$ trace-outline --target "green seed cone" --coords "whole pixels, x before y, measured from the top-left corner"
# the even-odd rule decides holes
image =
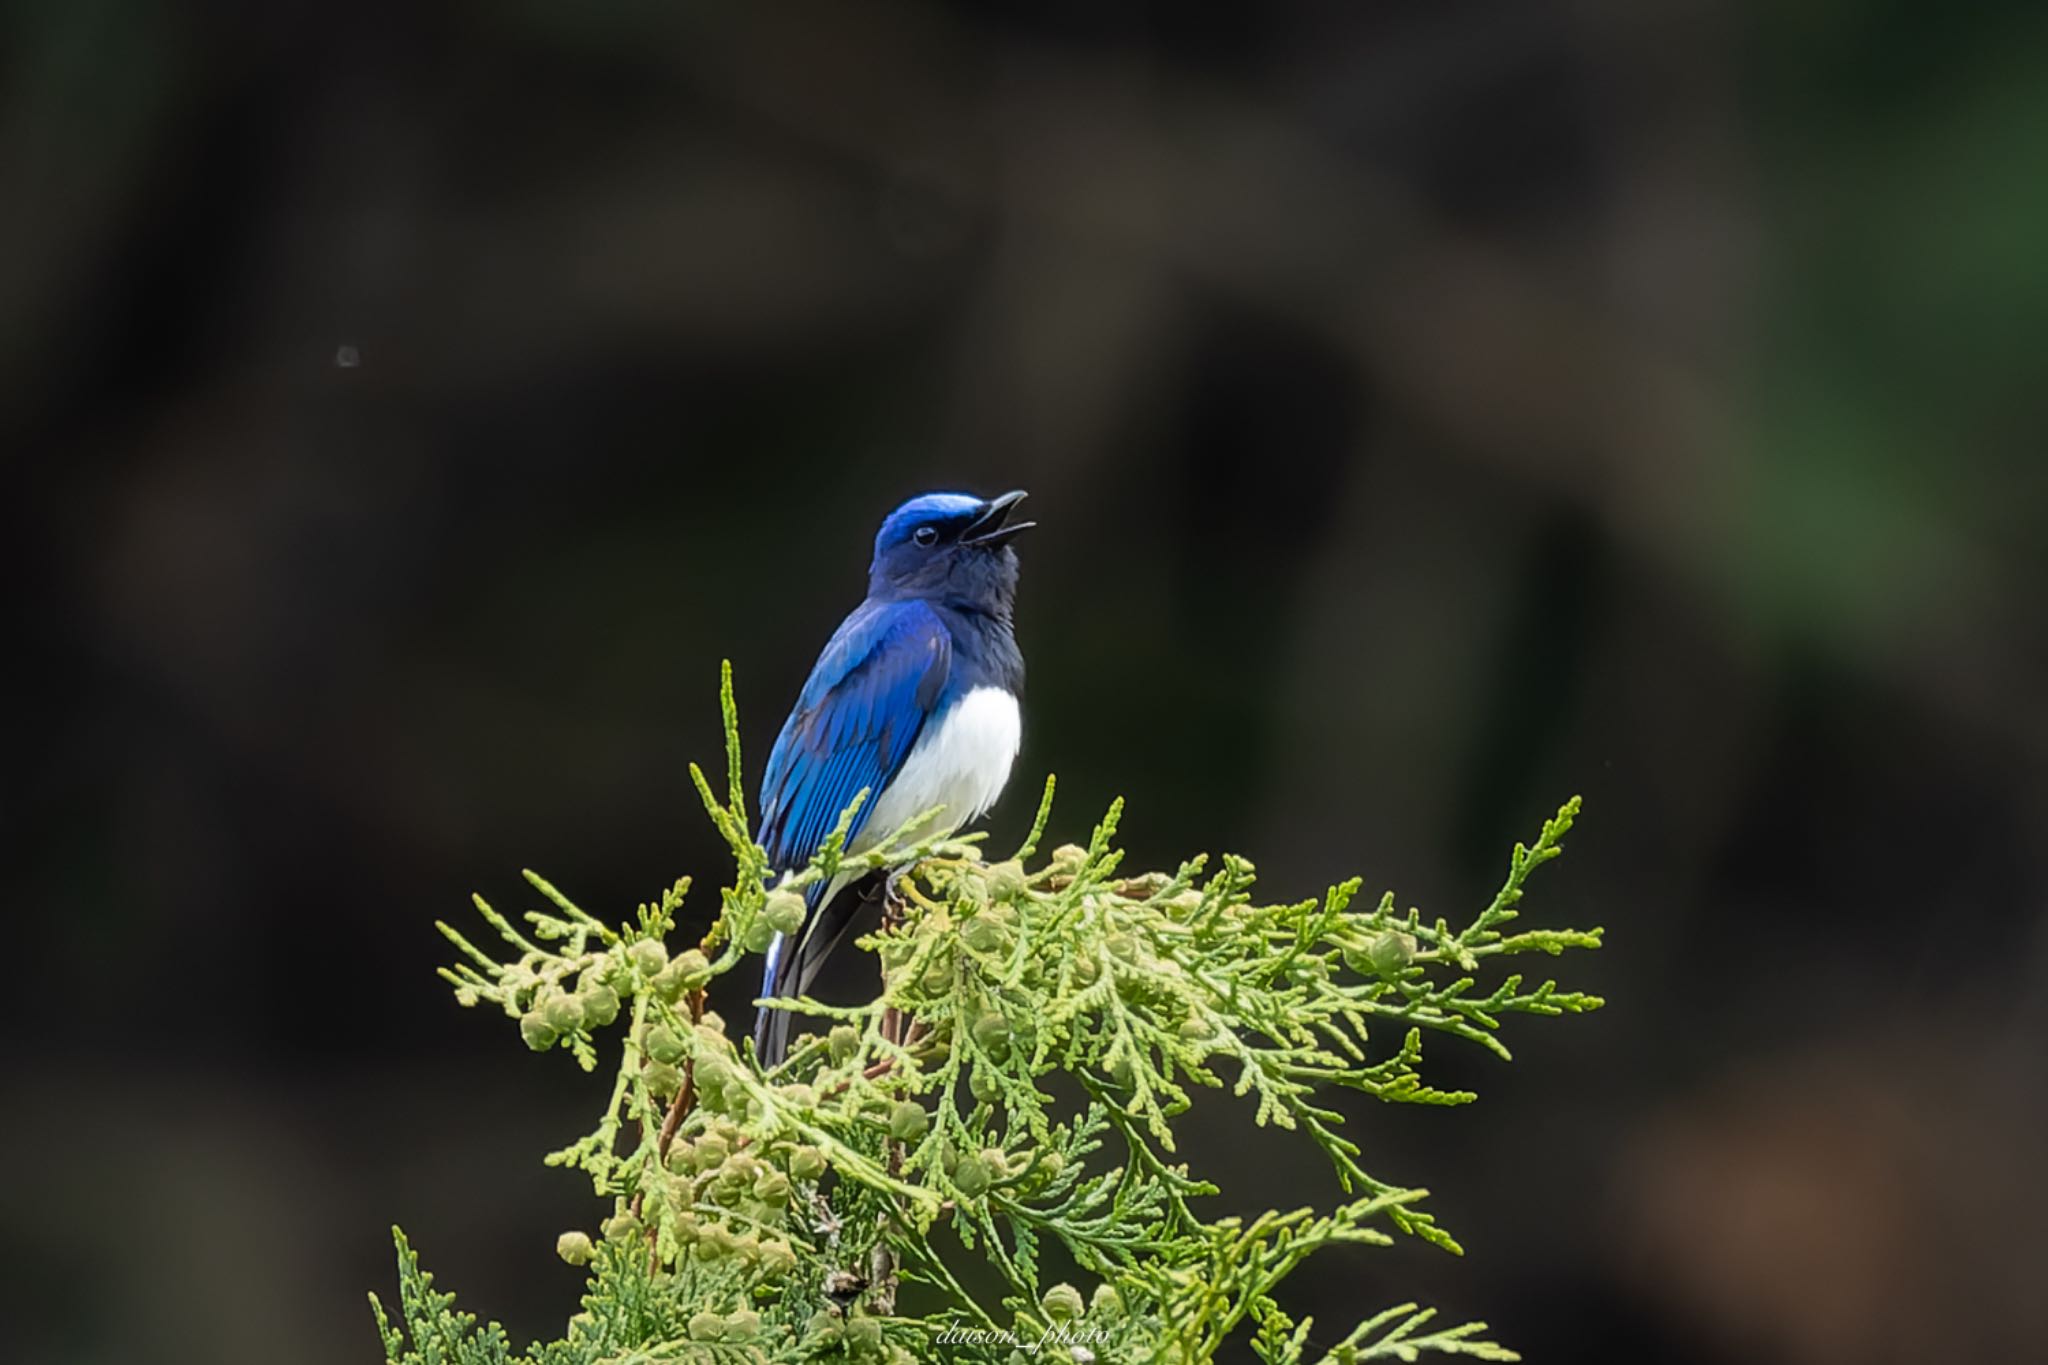
[[[1413,959],[1414,941],[1407,935],[1388,930],[1375,938],[1369,946],[1367,957],[1372,970],[1383,976],[1395,976],[1405,969]]]
[[[594,1245],[588,1234],[581,1231],[566,1231],[559,1236],[556,1245],[557,1254],[566,1263],[577,1266],[588,1265],[594,1257]]]
[[[797,1179],[813,1183],[822,1177],[828,1167],[824,1155],[818,1148],[810,1146],[799,1146],[790,1153],[790,1174]]]
[[[650,939],[635,943],[630,950],[630,959],[634,969],[644,976],[652,978],[661,973],[668,963],[668,955],[665,945],[659,941]]]
[[[520,1023],[521,1035],[528,1047],[537,1052],[547,1051],[557,1042],[559,1035],[540,1011],[531,1011],[522,1016]]]
[[[968,1198],[977,1198],[986,1193],[992,1182],[988,1168],[977,1156],[966,1156],[961,1158],[952,1174],[954,1183],[962,1195]]]
[[[992,1055],[999,1056],[1006,1052],[1011,1036],[1010,1024],[1002,1014],[991,1011],[980,1016],[972,1026],[972,1036],[977,1044]]]
[[[652,1062],[644,1069],[642,1074],[650,1093],[657,1098],[665,1099],[677,1093],[681,1087],[681,1074],[676,1067],[668,1063]]]
[[[672,960],[652,978],[653,989],[665,1002],[674,1003],[689,991],[700,989],[708,983],[712,975],[709,961],[701,951],[692,948]]]
[[[990,897],[997,902],[1013,901],[1024,892],[1026,885],[1026,875],[1021,863],[1014,859],[993,865],[988,872],[988,888]]]
[[[802,926],[807,910],[805,899],[799,892],[780,890],[767,895],[761,914],[761,919],[770,925],[775,932],[793,934]]]
[[[606,1026],[614,1022],[620,1012],[621,1002],[616,992],[609,986],[599,985],[581,994],[581,1013],[589,1025],[600,1027]]]
[[[1080,1317],[1085,1309],[1080,1291],[1069,1283],[1059,1283],[1047,1290],[1041,1298],[1041,1307],[1054,1322],[1065,1322]]]
[[[889,1126],[892,1137],[899,1141],[912,1142],[923,1137],[928,1128],[929,1116],[922,1106],[910,1101],[904,1101],[897,1104],[891,1112]]]
[[[647,1056],[654,1061],[673,1064],[681,1060],[686,1050],[684,1042],[676,1033],[665,1025],[657,1024],[648,1031],[644,1045]]]
[[[581,1001],[576,996],[565,994],[550,995],[542,1009],[547,1023],[559,1033],[564,1034],[581,1028],[584,1022],[584,1013]]]
[[[716,1262],[728,1258],[734,1250],[734,1237],[723,1224],[714,1222],[702,1225],[695,1243],[695,1250],[700,1259],[709,1262]]]

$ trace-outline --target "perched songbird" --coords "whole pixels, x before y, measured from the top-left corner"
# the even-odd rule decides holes
[[[950,492],[914,497],[886,517],[876,538],[866,599],[842,623],[822,652],[770,755],[761,787],[759,841],[776,871],[798,870],[809,862],[859,791],[870,793],[849,826],[848,851],[862,852],[925,809],[944,809],[919,835],[952,831],[986,813],[1007,782],[1021,739],[1022,660],[1011,626],[1019,563],[1009,541],[1034,523],[1007,520],[1025,493],[1017,490],[990,500]],[[852,874],[843,874],[830,884],[810,887],[810,914],[792,942],[778,934],[767,953],[764,996],[794,996],[806,992],[824,960],[849,930],[858,898],[837,896]],[[755,1046],[764,1065],[776,1065],[787,1051],[791,1014],[764,1008],[756,1016]]]

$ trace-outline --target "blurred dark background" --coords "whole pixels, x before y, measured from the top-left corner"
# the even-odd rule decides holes
[[[1435,913],[1465,914],[1496,885],[1508,846],[1575,790],[1588,813],[1529,904],[1544,922],[1607,925],[1611,948],[1558,969],[1613,1003],[1592,1019],[1513,1027],[1514,1067],[1438,1044],[1438,1076],[1482,1091],[1462,1112],[1349,1107],[1376,1170],[1430,1188],[1466,1259],[1412,1247],[1314,1261],[1292,1301],[1329,1325],[1408,1297],[1481,1316],[1533,1361],[1864,1362],[2039,1359],[2048,1196],[2048,534],[2048,17],[2035,5],[1306,2],[1255,6],[573,3],[158,5],[136,0],[14,0],[0,11],[0,393],[11,698],[0,740],[14,1043],[0,1096],[6,1359],[25,1362],[346,1362],[376,1355],[362,1293],[391,1285],[388,1224],[402,1221],[445,1285],[519,1335],[559,1330],[577,1286],[551,1239],[591,1218],[587,1186],[537,1159],[583,1129],[600,1092],[562,1057],[530,1057],[499,1019],[458,1010],[432,971],[472,888],[523,909],[528,864],[611,917],[680,874],[723,875],[683,764],[717,757],[716,666],[732,657],[756,763],[823,638],[859,596],[873,524],[902,496],[932,487],[1033,492],[1019,630],[1031,664],[1025,755],[994,839],[1014,842],[1044,772],[1062,778],[1056,838],[1077,838],[1119,792],[1136,865],[1234,848],[1289,897],[1354,871]],[[1200,1107],[1194,1160],[1228,1164],[1243,1203],[1332,1200],[1327,1172],[1222,1103]]]

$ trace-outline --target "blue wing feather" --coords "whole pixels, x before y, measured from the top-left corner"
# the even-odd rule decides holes
[[[951,668],[951,639],[942,621],[925,602],[867,602],[847,618],[825,648],[770,754],[761,790],[759,840],[776,870],[792,870],[808,863],[862,787],[870,794],[849,826],[849,841],[860,834],[879,794],[898,773],[944,689]]]
[[[860,835],[879,795],[901,769],[928,718],[937,707],[951,671],[951,638],[943,623],[925,602],[869,602],[848,617],[826,646],[770,754],[760,794],[761,822],[758,839],[776,871],[794,870],[809,863],[854,797],[865,787],[869,795],[848,825],[849,843]],[[816,962],[843,933],[852,908],[819,905],[826,887],[820,882],[806,896],[812,908],[794,952],[779,934],[766,955],[764,994],[800,992]],[[790,1022],[786,1014],[764,1011],[757,1020],[756,1045],[766,1060],[780,1060]]]

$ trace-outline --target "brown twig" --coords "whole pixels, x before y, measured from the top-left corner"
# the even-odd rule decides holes
[[[680,1124],[694,1106],[696,1097],[694,1082],[694,1058],[686,1058],[683,1063],[681,1083],[666,1112],[657,1136],[655,1162],[665,1163]],[[702,989],[689,993],[686,1000],[692,1026],[700,1021],[706,1001],[705,993]],[[649,1273],[659,1270],[657,1237],[655,1229],[649,1226],[646,1234],[649,1245]],[[634,1217],[639,1218],[644,1208],[645,1188],[636,1192],[629,1206]]]

